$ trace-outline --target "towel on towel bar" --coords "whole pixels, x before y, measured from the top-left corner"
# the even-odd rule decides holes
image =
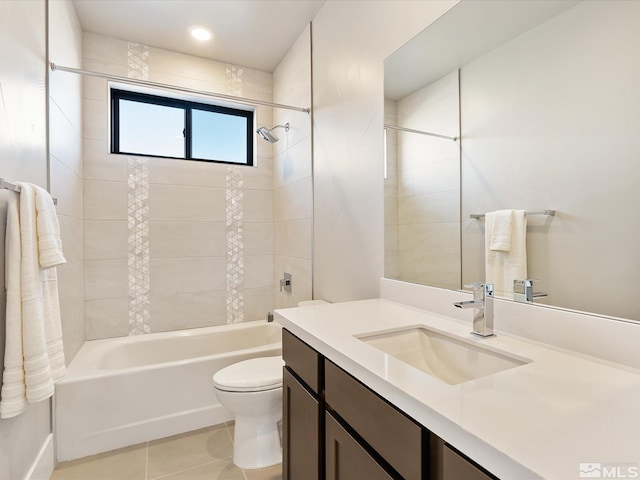
[[[490,212],[485,215],[486,229],[487,235],[490,235],[490,249],[493,251],[502,251],[509,252],[511,248],[512,222],[513,210],[498,210],[500,211]]]
[[[485,219],[485,278],[487,283],[494,283],[495,295],[511,297],[513,290],[513,279],[527,279],[526,232],[526,226],[527,222],[524,210],[513,210],[511,217],[510,247],[508,251],[495,250],[491,248],[496,216],[494,211],[487,213]]]
[[[7,418],[20,414],[26,406],[26,402],[34,403],[48,398],[53,395],[55,382],[65,374],[65,365],[57,285],[57,274],[54,265],[64,264],[59,237],[59,228],[54,209],[48,206],[52,200],[47,192],[34,185],[21,183],[19,214],[15,200],[10,201],[7,224],[6,265],[7,309],[7,328],[4,371],[0,405],[0,417]],[[42,235],[42,244],[38,241]],[[48,269],[41,266],[50,265]]]

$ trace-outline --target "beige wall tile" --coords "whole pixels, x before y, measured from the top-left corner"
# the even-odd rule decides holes
[[[298,301],[308,300],[312,299],[311,266],[311,260],[282,256],[275,256],[274,261],[274,308],[283,308],[293,306],[297,306]],[[292,293],[280,292],[279,287],[279,280],[283,277],[285,272],[292,274]]]
[[[244,217],[244,222],[273,222],[273,192],[265,190],[245,190],[243,203]]]
[[[83,56],[83,67],[87,70],[119,76],[123,77],[127,77],[128,68],[126,64],[127,60],[125,56],[124,64],[120,64],[103,60]],[[92,99],[106,101],[106,97],[99,98],[94,98]],[[87,98],[91,98],[88,95]]]
[[[294,146],[275,158],[275,171],[274,169],[275,180],[274,184],[276,188],[288,184],[292,183],[311,176],[311,149],[310,142],[309,141],[299,142]]]
[[[189,78],[201,80],[224,85],[225,81],[226,68],[225,63],[203,58],[162,49],[149,47],[149,67],[151,72],[160,72],[179,76]]]
[[[272,254],[274,250],[274,227],[273,223],[261,222],[259,223],[245,222],[243,226],[244,238],[244,255],[259,255]]]
[[[151,184],[150,189],[150,217],[152,221],[225,221],[225,210],[226,194],[224,188],[213,188],[197,186],[182,186]]]
[[[225,187],[226,179],[226,165],[211,162],[182,160],[161,158],[151,158],[149,164],[150,183],[174,185],[196,186]]]
[[[108,62],[125,66],[127,65],[128,42],[111,37],[87,32],[83,33],[83,57]]]
[[[109,137],[109,128],[108,123],[109,115],[107,102],[88,99],[84,99],[83,104],[83,138],[105,141],[108,141]]]
[[[88,340],[126,336],[129,334],[129,302],[127,297],[122,298],[118,298],[94,300],[89,300],[85,302],[86,330],[86,336]]]
[[[60,161],[56,157],[50,156],[51,196],[58,199],[56,210],[59,215],[64,215],[76,218],[83,218],[83,184],[82,177],[73,171],[66,165]]]
[[[86,220],[84,223],[84,239],[85,259],[90,260],[113,259],[123,259],[127,258],[128,252],[128,225],[127,221],[121,220]]]
[[[398,220],[400,224],[417,223],[454,222],[459,221],[460,211],[460,198],[459,189],[449,191],[398,198]]]
[[[91,300],[128,297],[128,271],[127,260],[87,260],[85,263],[85,300]]]
[[[85,341],[85,320],[84,303],[82,300],[78,301],[68,301],[60,298],[60,310],[64,348],[65,361],[67,366],[71,362]]]
[[[77,175],[82,177],[83,173],[82,150],[81,113],[77,113],[77,118],[68,118],[74,113],[64,112],[54,101],[50,101],[50,155],[54,156]]]
[[[85,220],[127,220],[128,188],[125,182],[85,180],[84,185],[85,194],[84,197],[84,216]]]
[[[150,259],[151,281],[151,295],[170,295],[184,293],[196,293],[210,291],[222,291],[226,289],[226,257],[195,257],[191,258],[154,258]]]
[[[152,258],[166,257],[209,257],[226,255],[226,227],[224,222],[165,222],[153,221],[150,225],[150,254]]]
[[[74,303],[82,303],[84,300],[84,262],[79,262],[77,263],[67,264],[57,267],[58,287],[59,297],[60,301],[66,301]]]
[[[450,288],[460,288],[460,255],[433,254],[421,252],[401,252],[399,259],[399,274],[402,279],[409,282],[433,285],[437,283],[440,286],[446,285]]]
[[[85,180],[117,181],[126,182],[128,179],[128,161],[129,157],[125,155],[114,155],[109,153],[109,143],[104,140],[94,140],[85,138],[83,142],[84,148],[84,176]]]
[[[460,184],[460,170],[458,158],[448,158],[441,161],[433,162],[426,165],[401,171],[398,180],[399,196],[401,197],[446,191],[451,190],[458,189]]]
[[[149,71],[149,78],[150,81],[159,83],[208,92],[217,93],[226,93],[224,79],[222,83],[211,81],[196,79],[168,73],[155,71]]]
[[[244,288],[244,320],[247,321],[260,320],[265,319],[268,312],[272,312],[274,308],[273,304],[274,300],[273,291],[273,286],[269,286],[260,288]]]
[[[275,223],[274,228],[275,247],[277,255],[307,259],[311,258],[311,219],[299,220]]]
[[[275,190],[274,195],[275,208],[274,211],[274,221],[299,220],[297,219],[312,218],[312,185],[311,178],[309,177],[296,182],[285,185]]]
[[[83,225],[83,222],[81,218],[76,218],[63,215],[58,215],[63,252],[68,264],[81,263],[84,259]]]
[[[246,289],[267,287],[273,285],[273,255],[244,255],[244,285]]]
[[[87,75],[82,77],[83,85],[82,92],[82,96],[84,99],[99,100],[97,101],[107,102],[109,98],[109,88],[107,80],[103,78],[93,77]],[[85,69],[95,71],[96,69],[94,65],[86,65],[89,63],[94,64],[91,61],[87,62],[85,60]]]
[[[273,190],[273,159],[265,157],[259,157],[257,160],[257,167],[248,167],[243,169],[243,185],[245,189]]]
[[[398,240],[401,252],[409,251],[418,252],[447,254],[452,255],[459,255],[460,251],[460,226],[458,222],[450,223],[414,224],[398,225]]]
[[[226,291],[212,291],[206,292],[166,295],[155,295],[150,298],[150,324],[152,332],[159,332],[201,327],[205,326],[226,324]]]

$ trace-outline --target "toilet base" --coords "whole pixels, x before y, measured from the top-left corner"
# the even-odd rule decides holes
[[[274,415],[252,416],[236,415],[235,421],[234,434],[233,463],[240,468],[247,469],[254,469],[272,466],[282,462],[282,452],[278,427],[278,423],[281,419],[281,411]]]

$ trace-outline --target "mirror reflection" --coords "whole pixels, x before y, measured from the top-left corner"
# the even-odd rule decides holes
[[[385,123],[460,137],[460,143],[387,129],[387,177],[385,181],[386,277],[458,290],[464,284],[484,280],[487,272],[486,255],[487,217],[470,217],[507,209],[537,212],[556,210],[556,215],[526,215],[526,278],[535,279],[533,289],[547,292],[549,296],[533,298],[533,302],[640,321],[640,307],[629,301],[640,276],[640,253],[636,245],[640,232],[636,211],[640,196],[636,183],[640,175],[640,137],[636,131],[640,121],[640,63],[635,50],[640,41],[640,2],[611,1],[553,2],[506,1],[463,1],[385,61]],[[512,299],[513,289],[502,294]],[[523,290],[515,294],[522,300]]]

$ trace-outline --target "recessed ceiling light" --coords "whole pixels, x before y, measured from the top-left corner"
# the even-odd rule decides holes
[[[188,28],[189,33],[196,39],[202,41],[206,41],[212,39],[212,32],[207,28],[203,26],[199,25],[193,25]]]

